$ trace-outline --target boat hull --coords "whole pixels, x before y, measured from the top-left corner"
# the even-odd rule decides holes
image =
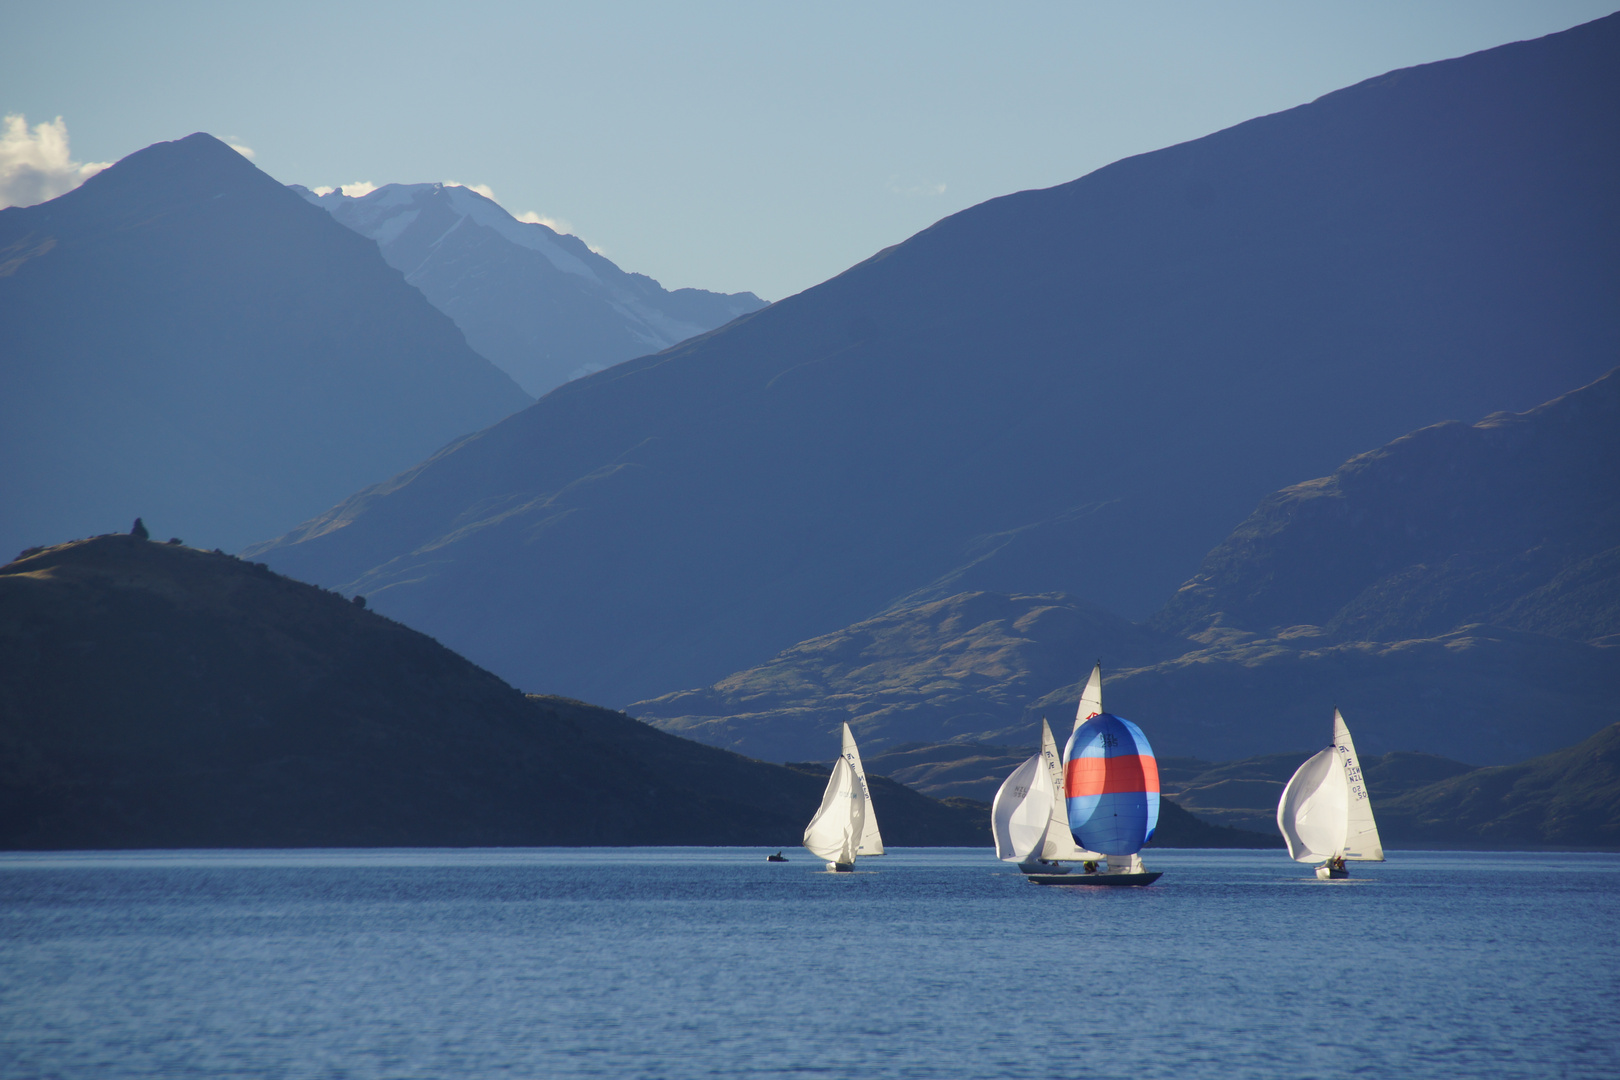
[[[855,868],[853,863],[849,863],[827,862],[826,866],[827,872],[844,873],[849,873],[853,872]]]
[[[1331,868],[1327,866],[1320,866],[1316,868],[1316,875],[1318,879],[1325,880],[1337,880],[1349,878],[1348,870]]]
[[[1130,874],[1026,874],[1027,881],[1042,885],[1079,886],[1144,886],[1152,884],[1162,876],[1162,872],[1146,872]]]

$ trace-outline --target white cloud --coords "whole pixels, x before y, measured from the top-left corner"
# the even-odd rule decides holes
[[[255,158],[255,152],[251,147],[245,146],[237,136],[228,136],[224,141],[231,148],[250,160]]]
[[[376,190],[378,185],[365,181],[358,181],[353,183],[336,186],[328,185],[317,186],[310,189],[312,193],[318,197],[323,197],[334,192],[340,192],[343,196],[351,198],[361,198]]]
[[[71,160],[67,130],[62,117],[35,125],[31,131],[23,114],[7,114],[0,122],[0,207],[33,205],[54,198],[75,188],[91,176],[109,166],[110,162],[78,163]]]
[[[532,210],[516,216],[516,220],[526,223],[541,224],[559,233],[572,234],[572,227],[564,220],[541,215]]]

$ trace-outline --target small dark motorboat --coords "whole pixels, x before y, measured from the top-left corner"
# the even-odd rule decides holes
[[[776,853],[767,856],[766,862],[785,862],[790,861],[782,854],[781,850]]]

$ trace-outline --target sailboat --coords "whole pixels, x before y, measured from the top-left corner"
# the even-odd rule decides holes
[[[1107,858],[1103,873],[1069,874],[1028,874],[1028,881],[1049,885],[1149,885],[1162,874],[1145,870],[1138,852],[1156,830],[1159,805],[1158,770],[1151,746],[1137,725],[1102,710],[1100,661],[1081,694],[1074,727],[1063,754],[1063,781],[1064,821],[1072,843],[1090,860]]]
[[[1070,831],[1064,794],[1062,764],[1050,727],[1044,717],[1041,724],[1041,750],[1021,764],[1003,783],[995,796],[992,811],[992,828],[998,859],[1016,863],[1025,874],[1063,872],[1062,862],[1099,861],[1104,857],[1076,846]]]
[[[1353,741],[1339,709],[1334,709],[1333,743],[1306,761],[1291,777],[1280,798],[1277,811],[1278,826],[1286,842],[1290,857],[1300,862],[1324,861],[1316,869],[1316,876],[1322,880],[1348,878],[1347,861],[1384,861],[1384,854]]]
[[[834,766],[820,807],[805,830],[803,846],[827,862],[827,871],[852,872],[858,855],[879,856],[884,854],[883,844],[859,752],[849,726],[846,722],[842,727],[842,751]]]

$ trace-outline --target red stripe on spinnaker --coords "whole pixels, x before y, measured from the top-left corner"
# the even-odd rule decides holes
[[[1125,755],[1111,758],[1085,757],[1071,759],[1068,764],[1065,780],[1065,795],[1071,798],[1114,793],[1155,792],[1159,791],[1159,777],[1155,758],[1150,755]]]

